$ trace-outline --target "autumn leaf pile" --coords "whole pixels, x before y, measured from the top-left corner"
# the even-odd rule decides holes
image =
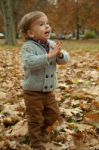
[[[47,149],[60,150],[74,150],[72,149],[79,150],[99,150],[99,52],[94,51],[90,52],[80,51],[70,51],[71,58],[71,62],[63,66],[59,66],[57,67],[59,86],[56,90],[56,98],[58,102],[60,107],[60,111],[62,119],[59,123],[57,122],[53,127],[48,129],[49,133],[50,131],[52,141],[46,145]],[[27,122],[23,97],[22,88],[23,73],[19,49],[12,50],[6,49],[8,50],[1,50],[0,53],[0,150],[31,150],[29,144],[29,140],[27,132]]]

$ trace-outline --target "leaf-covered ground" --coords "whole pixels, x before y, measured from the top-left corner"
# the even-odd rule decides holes
[[[58,66],[57,68],[59,84],[59,88],[56,91],[56,98],[59,103],[62,120],[60,123],[56,123],[53,127],[48,129],[49,132],[51,132],[51,137],[52,141],[46,144],[47,150],[77,150],[99,150],[99,51],[93,51],[89,52],[81,51],[71,51],[70,53],[72,60],[70,63],[64,66]],[[12,50],[6,49],[8,50],[1,50],[0,53],[0,150],[31,150],[29,145],[29,141],[27,131],[27,123],[24,103],[22,90],[22,86],[23,72],[21,63],[20,58],[20,49]]]

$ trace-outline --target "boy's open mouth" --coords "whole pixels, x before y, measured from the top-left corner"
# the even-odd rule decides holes
[[[46,34],[44,35],[49,35],[50,33],[50,31],[48,31],[44,33]]]

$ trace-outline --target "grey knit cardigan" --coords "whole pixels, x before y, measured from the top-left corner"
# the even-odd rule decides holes
[[[55,57],[52,58],[48,60],[47,57],[47,53],[45,49],[38,43],[32,40],[29,40],[25,42],[22,47],[22,60],[24,71],[24,75],[23,88],[24,90],[35,91],[46,92],[50,92],[54,90],[57,86],[57,79],[56,68],[56,64],[66,64],[69,60],[70,59],[69,55],[65,50],[63,53],[63,58]],[[50,47],[49,51],[52,51],[55,46],[55,42],[49,40],[49,47]]]

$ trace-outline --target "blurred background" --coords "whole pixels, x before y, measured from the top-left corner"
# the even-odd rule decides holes
[[[50,24],[52,27],[51,39],[59,39],[66,40],[73,39],[71,40],[82,39],[90,39],[92,38],[97,39],[99,36],[99,0],[50,0],[4,0],[0,0],[0,37],[1,39],[5,39],[5,43],[11,45],[13,45],[17,43],[17,39],[21,38],[20,37],[18,33],[18,24],[23,15],[27,13],[35,10],[39,10],[45,12],[47,15],[49,19]]]
[[[53,133],[51,137],[52,142],[45,146],[49,149],[60,150],[64,149],[73,150],[99,150],[99,0],[0,0],[0,150],[31,150],[29,142],[25,108],[23,94],[23,81],[24,75],[23,66],[21,58],[21,47],[23,43],[20,36],[18,29],[18,25],[22,17],[27,13],[32,11],[39,10],[45,12],[49,18],[49,22],[52,28],[51,39],[56,40],[54,41],[61,40],[62,42],[62,48],[68,52],[69,52],[71,59],[70,63],[65,65],[61,65],[57,66],[57,72],[58,76],[59,86],[56,91],[56,99],[59,103],[61,115],[63,119],[63,121],[60,127],[54,127]]]

